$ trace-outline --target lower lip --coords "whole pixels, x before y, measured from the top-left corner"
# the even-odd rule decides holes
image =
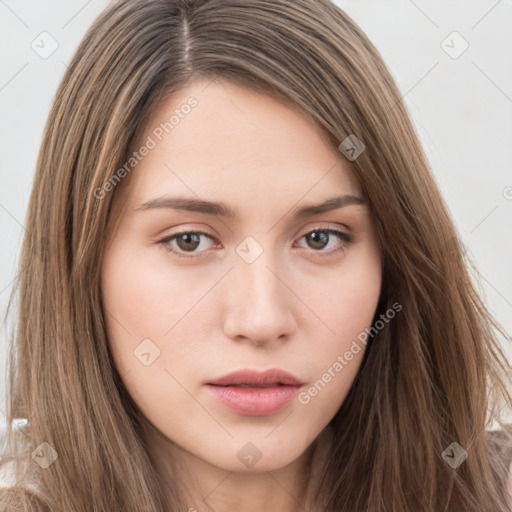
[[[300,387],[299,385],[283,385],[265,388],[253,388],[230,386],[218,386],[209,384],[205,386],[217,399],[234,412],[244,415],[251,416],[262,416],[271,415],[279,411],[292,401]]]

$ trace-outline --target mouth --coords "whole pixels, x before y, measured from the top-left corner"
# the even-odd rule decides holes
[[[242,370],[228,374],[205,384],[208,391],[222,404],[233,412],[247,416],[267,416],[277,413],[292,401],[298,390],[304,383],[290,373],[277,369],[273,369],[262,372],[251,370]]]

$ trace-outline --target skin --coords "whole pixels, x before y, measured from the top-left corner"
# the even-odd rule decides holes
[[[303,391],[309,389],[365,329],[371,326],[381,289],[381,253],[369,205],[354,204],[298,220],[290,214],[296,207],[318,204],[334,196],[348,194],[364,197],[348,161],[331,145],[322,131],[298,110],[267,95],[257,93],[228,82],[197,81],[164,101],[151,115],[141,142],[192,95],[198,104],[159,142],[140,162],[117,192],[101,270],[102,290],[109,343],[117,369],[129,393],[148,421],[149,448],[162,474],[168,475],[171,460],[175,461],[189,493],[190,508],[248,512],[265,510],[296,511],[308,498],[306,482],[313,483],[328,451],[330,431],[328,425],[347,395],[362,361],[364,348],[306,405],[296,399],[275,414],[258,417],[242,415],[229,410],[208,393],[203,384],[237,369],[282,368],[304,381]],[[183,196],[225,203],[239,211],[239,220],[164,208],[137,210],[145,202],[164,195]],[[235,250],[250,235],[264,252],[249,264]],[[236,453],[250,441],[262,457],[251,468],[242,462]],[[201,236],[195,244],[185,239],[157,243],[180,231],[206,231],[212,238]],[[333,234],[317,239],[307,234],[322,228],[341,230],[354,238],[350,244]],[[151,359],[159,349],[159,356],[147,366],[133,353],[145,338]],[[178,258],[168,247],[192,259]]]

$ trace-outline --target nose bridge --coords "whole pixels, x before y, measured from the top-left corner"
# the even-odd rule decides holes
[[[279,268],[284,268],[277,258],[277,252],[270,245],[271,237],[267,237],[261,242],[251,236],[247,236],[236,248],[237,257],[235,259],[235,273],[236,279],[242,283],[242,288],[245,287],[248,298],[257,302],[253,305],[261,304],[262,300],[275,300],[274,294],[282,294],[283,283],[274,275],[282,272]],[[261,236],[257,239],[262,240]]]
[[[270,340],[291,332],[293,315],[291,309],[292,305],[291,294],[285,285],[286,279],[281,270],[282,266],[277,264],[271,250],[263,250],[255,260],[249,263],[241,257],[236,256],[235,267],[231,273],[231,280],[226,291],[228,295],[228,309],[225,329],[231,337],[241,336],[262,342]]]
[[[242,286],[241,292],[246,298],[246,304],[252,308],[258,309],[260,306],[271,305],[277,306],[285,299],[283,291],[283,284],[276,275],[275,265],[271,265],[269,260],[263,258],[250,264],[241,261],[237,270]]]

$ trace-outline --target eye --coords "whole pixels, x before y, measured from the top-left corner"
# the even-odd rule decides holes
[[[317,228],[302,236],[311,248],[315,249],[315,252],[319,252],[326,256],[346,250],[347,245],[353,242],[352,237],[346,233],[342,231],[334,229]],[[343,242],[341,245],[333,250],[324,250],[330,243],[334,236]],[[328,248],[331,249],[332,245]]]
[[[211,240],[214,238],[207,233],[199,231],[184,231],[165,238],[157,242],[165,247],[166,251],[174,253],[177,257],[190,258],[197,257],[183,254],[181,251],[186,252],[198,252],[196,250],[201,244],[201,237],[206,237]],[[178,247],[178,250],[174,249],[172,244],[174,241]]]

